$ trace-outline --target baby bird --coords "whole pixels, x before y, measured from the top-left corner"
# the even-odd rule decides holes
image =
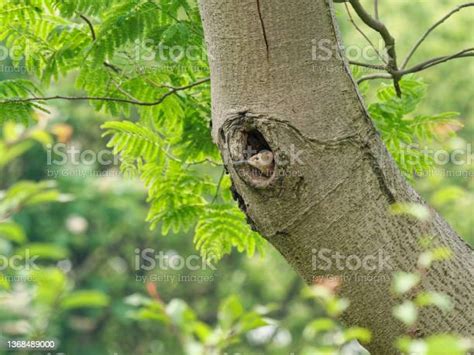
[[[273,173],[274,165],[274,160],[273,153],[267,150],[263,150],[248,159],[247,163],[261,172],[264,176],[269,177]]]

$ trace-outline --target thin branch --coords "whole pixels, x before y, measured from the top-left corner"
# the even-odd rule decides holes
[[[354,20],[348,6],[347,7],[347,3],[344,3],[349,19],[352,24],[356,29],[364,38],[371,46],[373,48],[380,60],[386,64],[388,64],[387,63],[384,58],[377,49],[370,39],[360,28]]]
[[[357,84],[359,84],[363,82],[368,80],[379,79],[390,79],[393,77],[389,74],[382,73],[379,73],[375,74],[371,74],[364,76],[360,77],[357,81]]]
[[[122,94],[130,99],[136,101],[140,101],[137,99],[124,89],[121,86],[121,85],[114,80],[112,78],[112,81],[117,90]]]
[[[97,38],[92,22],[85,16],[81,14],[79,14],[79,17],[85,21],[89,28],[91,33],[91,35],[93,42],[95,42]],[[103,65],[111,69],[118,74],[119,73],[122,71],[117,67],[111,64],[104,60]]]
[[[410,51],[403,63],[401,67],[403,69],[406,67],[409,61],[419,47],[422,43],[428,36],[430,33],[434,31],[437,27],[443,23],[450,17],[454,14],[462,9],[467,7],[474,6],[474,2],[470,2],[468,3],[462,4],[458,6],[452,10],[442,18],[434,24],[423,34]]]
[[[223,164],[221,163],[216,162],[208,158],[205,158],[205,159],[198,161],[192,162],[188,162],[187,165],[188,167],[198,165],[204,164],[206,163],[215,166],[223,166]]]
[[[385,70],[385,66],[381,65],[366,63],[355,61],[349,60],[349,64],[350,64],[354,65],[368,68],[372,69]]]
[[[75,97],[58,95],[54,96],[44,97],[19,98],[11,99],[0,100],[0,104],[20,103],[48,101],[53,100],[62,100],[79,101],[83,100],[96,101],[101,101],[116,102],[132,104],[140,106],[154,106],[160,104],[168,97],[180,91],[186,90],[204,83],[209,81],[209,78],[204,78],[197,81],[187,85],[179,87],[174,87],[164,94],[158,99],[156,101],[148,102],[137,100],[121,98],[107,97],[101,97],[79,96]]]
[[[388,30],[385,24],[372,17],[363,7],[358,0],[349,0],[356,13],[365,24],[380,34],[384,42],[388,57],[387,71],[392,75],[396,92],[398,96],[401,96],[401,90],[399,84],[400,78],[398,74],[397,57],[395,47],[395,40]]]
[[[92,22],[85,16],[81,14],[79,14],[79,17],[84,20],[87,24],[90,30],[93,41],[95,41],[97,37],[96,36],[94,28]]]
[[[109,63],[105,61],[104,60],[103,65],[111,69],[116,73],[119,74],[121,73],[121,69],[112,64]]]
[[[428,60],[413,66],[412,68],[397,71],[396,74],[401,77],[405,75],[414,73],[422,71],[429,68],[446,62],[454,59],[470,57],[474,57],[474,48],[469,48],[458,52],[452,55],[437,57]],[[392,78],[392,74],[378,73],[364,76],[358,79],[357,83],[359,84],[367,80],[380,79],[388,79]]]
[[[379,20],[379,15],[378,0],[374,0],[374,15],[376,20]]]
[[[452,55],[433,58],[427,61],[418,64],[408,69],[400,71],[401,74],[404,75],[421,71],[427,69],[436,65],[441,64],[453,59],[469,57],[474,57],[474,48],[469,48],[456,53]]]
[[[225,174],[226,170],[223,168],[218,182],[215,194],[212,200],[211,204],[214,204],[218,197],[220,193],[221,187]]]

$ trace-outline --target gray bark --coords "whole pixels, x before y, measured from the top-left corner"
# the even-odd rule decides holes
[[[472,250],[433,209],[429,222],[415,221],[403,216],[392,216],[388,207],[395,202],[425,203],[403,178],[383,144],[368,115],[346,63],[335,54],[340,51],[340,41],[331,5],[323,0],[200,0],[200,6],[210,60],[212,89],[213,137],[218,144],[233,182],[235,195],[253,225],[283,256],[309,284],[321,276],[338,275],[343,278],[341,294],[352,302],[343,319],[347,324],[368,327],[375,337],[368,348],[373,354],[393,353],[393,340],[406,331],[401,323],[392,317],[392,308],[397,302],[390,292],[392,270],[413,271],[421,249],[417,241],[421,235],[433,235],[440,245],[449,247],[455,254],[449,261],[435,264],[426,277],[422,287],[447,293],[454,301],[454,310],[447,315],[434,308],[423,309],[417,327],[417,335],[422,336],[437,332],[455,332],[472,336],[474,325],[473,292],[474,287]],[[262,140],[255,132],[260,133],[277,158],[274,175],[270,178],[255,176],[249,167],[231,163],[246,158],[245,147],[249,144],[256,148]],[[388,257],[388,263],[382,263],[377,269],[346,267],[340,270],[334,261],[329,270],[321,270],[322,265],[314,256],[323,249],[329,249],[326,255],[338,254],[360,258],[383,253]],[[321,60],[314,57],[314,42],[328,40],[335,48],[330,59]]]

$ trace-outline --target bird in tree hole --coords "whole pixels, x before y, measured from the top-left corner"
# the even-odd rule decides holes
[[[245,165],[247,164],[256,169],[264,176],[269,177],[272,175],[274,168],[274,157],[272,152],[268,150],[262,150],[252,156],[248,160],[242,161],[234,162],[234,165]]]

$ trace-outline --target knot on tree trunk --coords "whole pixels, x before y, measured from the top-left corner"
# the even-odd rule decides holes
[[[260,190],[277,191],[287,184],[291,184],[291,173],[298,170],[293,163],[288,148],[279,136],[282,130],[282,122],[262,114],[254,114],[247,111],[233,114],[225,121],[219,132],[219,145],[223,148],[225,165],[249,187]]]

